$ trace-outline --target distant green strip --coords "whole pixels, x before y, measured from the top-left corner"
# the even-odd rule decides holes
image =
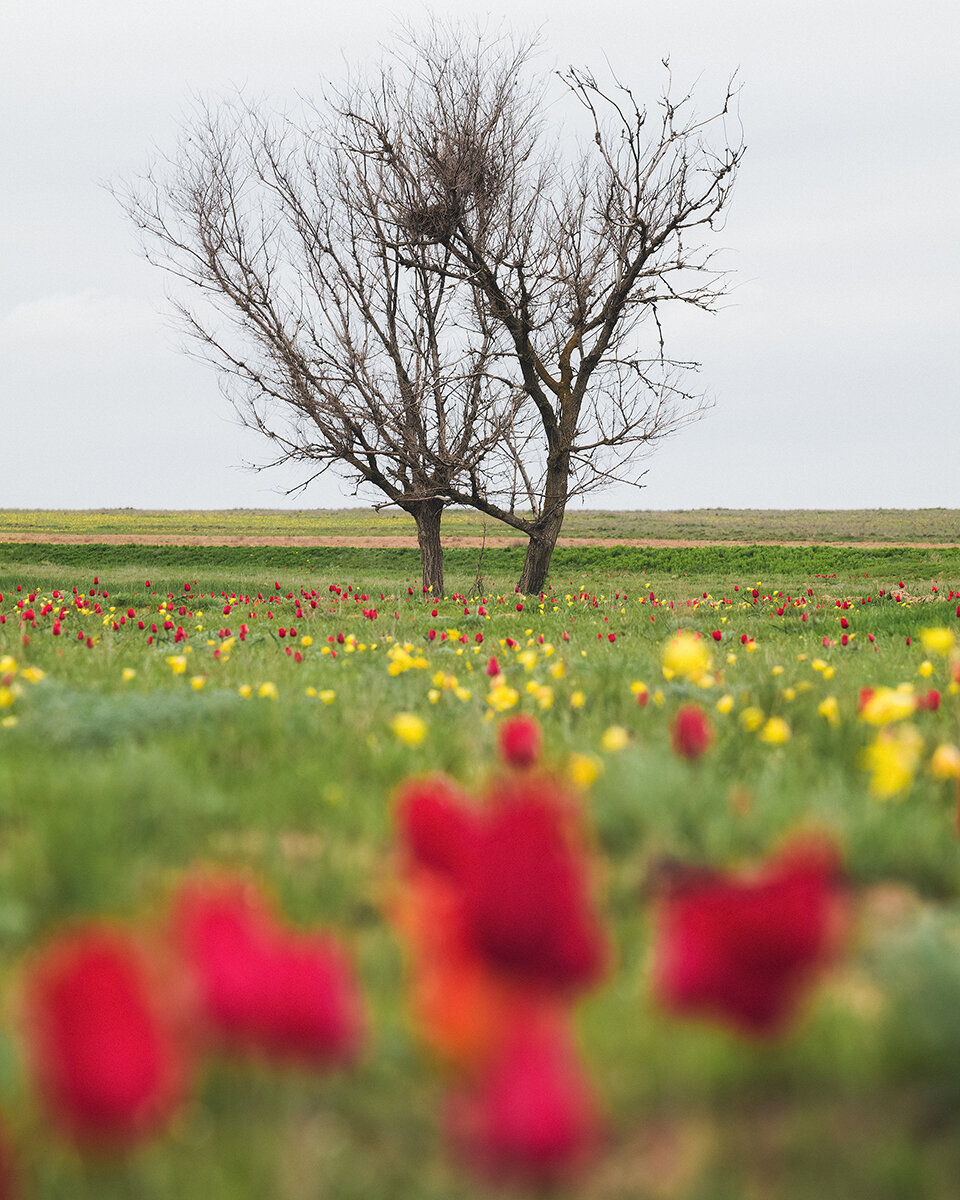
[[[645,572],[658,574],[725,575],[759,579],[772,574],[866,574],[888,576],[899,572],[935,578],[960,578],[960,549],[866,549],[819,546],[734,546],[693,548],[591,547],[559,547],[553,555],[551,575],[556,579],[589,573]],[[338,576],[347,574],[416,576],[419,572],[419,554],[417,550],[330,547],[125,545],[21,543],[0,543],[0,569],[23,565],[81,568],[91,570],[138,566],[182,571],[219,569],[235,572],[286,569],[311,570]],[[485,550],[481,570],[486,575],[518,575],[523,561],[523,548]],[[444,556],[447,572],[460,576],[476,574],[479,557],[478,549],[449,549]]]

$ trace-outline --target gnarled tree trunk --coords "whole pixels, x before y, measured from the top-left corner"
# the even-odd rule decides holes
[[[412,501],[403,506],[410,512],[416,522],[418,543],[421,555],[422,581],[424,588],[432,590],[432,594],[438,598],[444,596],[444,573],[443,552],[440,534],[441,523],[444,501],[438,497],[424,500]]]
[[[519,582],[519,590],[525,594],[536,594],[542,591],[546,582],[553,551],[563,523],[568,492],[569,452],[565,451],[551,457],[545,479],[544,504],[542,514],[530,532],[528,546]]]

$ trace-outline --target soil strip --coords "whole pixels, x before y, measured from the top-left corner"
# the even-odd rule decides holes
[[[327,536],[179,534],[76,534],[41,531],[31,532],[0,532],[0,544],[143,545],[210,546],[342,547],[370,549],[418,549],[416,536]],[[882,541],[685,539],[593,537],[559,537],[557,545],[561,547],[601,547],[688,548],[758,546],[810,547],[817,546],[866,549],[918,549],[935,550],[960,548],[960,543],[943,543]],[[485,543],[481,537],[452,535],[444,538],[444,548],[479,548]],[[486,548],[522,548],[527,545],[524,537],[486,537]]]

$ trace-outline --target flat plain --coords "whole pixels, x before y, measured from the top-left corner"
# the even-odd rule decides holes
[[[641,544],[701,545],[714,543],[862,544],[952,546],[960,544],[960,511],[951,509],[803,510],[735,510],[731,509],[606,511],[570,508],[565,518],[561,544],[590,539]],[[413,519],[401,512],[352,508],[336,510],[282,510],[164,511],[125,509],[68,511],[0,509],[0,540],[35,541],[70,539],[156,538],[171,542],[201,539],[207,544],[264,543],[266,538],[289,544],[320,544],[331,539],[405,539],[401,544],[416,544]],[[446,538],[523,540],[518,532],[464,510],[450,509],[444,514],[443,531]]]

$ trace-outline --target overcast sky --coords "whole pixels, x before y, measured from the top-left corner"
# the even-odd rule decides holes
[[[605,56],[638,96],[655,103],[667,54],[679,82],[693,82],[706,110],[735,68],[743,81],[740,110],[748,150],[722,238],[736,286],[723,312],[675,325],[675,339],[703,364],[701,384],[717,403],[700,424],[681,431],[651,456],[644,490],[616,489],[591,498],[593,507],[960,507],[959,290],[960,8],[954,0],[591,0],[529,0],[510,6],[446,0],[431,6],[434,13],[509,18],[516,29],[542,28],[546,64],[603,66]],[[283,496],[297,476],[243,469],[266,453],[256,436],[239,428],[212,370],[184,356],[167,307],[167,281],[138,257],[134,233],[102,182],[136,175],[157,148],[171,148],[191,95],[222,96],[238,86],[282,104],[344,74],[346,64],[375,60],[399,18],[421,19],[427,8],[406,2],[278,0],[0,0],[0,507],[329,507],[358,502],[347,486],[324,480],[296,499]]]

